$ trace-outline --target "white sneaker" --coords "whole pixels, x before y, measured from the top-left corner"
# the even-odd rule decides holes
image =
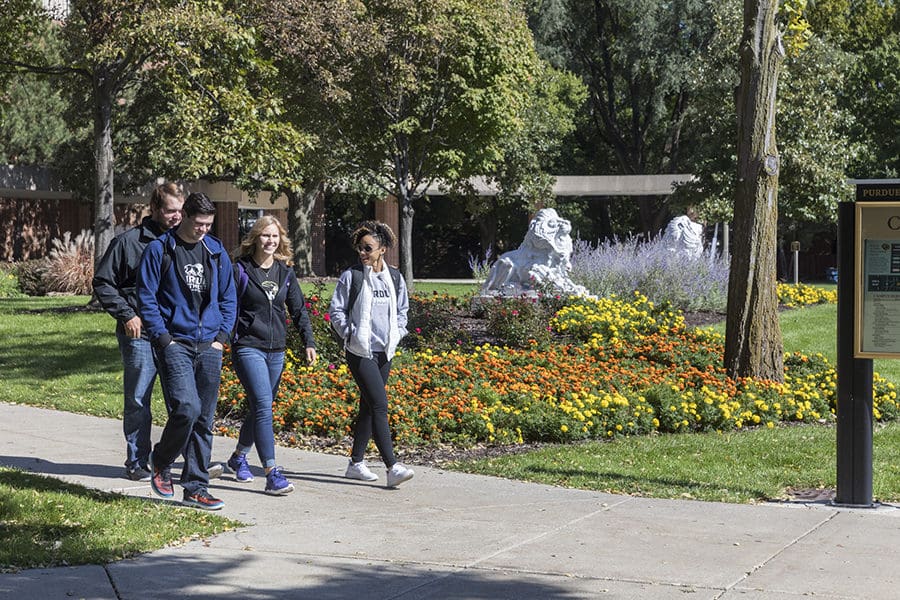
[[[395,463],[387,473],[387,487],[395,487],[404,482],[414,477],[414,472],[400,463]]]
[[[224,467],[222,463],[215,463],[209,465],[208,470],[208,476],[210,480],[220,478],[224,471]]]
[[[369,470],[364,461],[356,463],[350,459],[347,469],[345,473],[345,477],[364,481],[376,481],[379,477]]]

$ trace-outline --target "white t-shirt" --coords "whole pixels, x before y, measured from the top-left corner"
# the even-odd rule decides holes
[[[387,347],[390,329],[390,302],[391,286],[387,280],[390,276],[388,269],[384,268],[380,273],[372,272],[371,280],[373,288],[373,302],[371,316],[371,352],[383,352]]]

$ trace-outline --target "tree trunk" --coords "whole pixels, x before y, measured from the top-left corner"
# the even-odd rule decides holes
[[[409,144],[405,135],[397,135],[396,140],[397,146],[394,158],[394,181],[397,192],[396,196],[399,207],[399,232],[400,270],[405,280],[409,293],[414,292],[413,268],[412,235],[414,210],[413,205],[413,196],[415,189],[410,190],[410,171]]]
[[[399,237],[400,245],[400,270],[406,282],[410,294],[414,291],[413,268],[412,238],[412,234],[414,210],[412,204],[412,198],[407,188],[403,187],[401,197],[397,199],[400,203],[400,233]]]
[[[304,186],[304,190],[300,193],[288,190],[286,194],[288,199],[288,231],[293,247],[294,270],[299,277],[315,276],[313,269],[312,218],[315,205],[323,191],[323,181],[313,181]]]
[[[497,243],[497,232],[498,222],[496,197],[491,197],[488,201],[491,207],[476,217],[482,253],[485,258],[489,250],[495,260],[500,253]]]
[[[783,347],[778,315],[776,268],[777,236],[777,192],[779,160],[775,139],[775,112],[777,79],[784,53],[774,22],[778,6],[777,0],[744,0],[744,32],[740,48],[740,83],[736,96],[738,123],[738,178],[735,194],[734,219],[734,247],[730,270],[725,350],[725,368],[731,377],[758,377],[783,382]]]
[[[112,139],[112,126],[111,122],[113,103],[113,97],[106,84],[102,74],[95,74],[93,81],[94,113],[95,189],[94,254],[95,270],[114,236],[115,217],[114,212],[114,161]]]

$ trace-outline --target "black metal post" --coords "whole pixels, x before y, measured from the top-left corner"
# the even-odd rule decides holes
[[[873,360],[854,358],[855,304],[855,286],[858,276],[855,263],[856,209],[854,202],[841,202],[838,211],[838,257],[837,356],[837,487],[835,504],[864,507],[873,507],[872,467]]]

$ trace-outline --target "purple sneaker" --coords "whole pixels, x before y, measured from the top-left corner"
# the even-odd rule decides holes
[[[238,456],[232,455],[227,462],[227,466],[235,473],[235,480],[242,483],[254,481],[254,477],[251,472],[245,454],[238,454]]]

